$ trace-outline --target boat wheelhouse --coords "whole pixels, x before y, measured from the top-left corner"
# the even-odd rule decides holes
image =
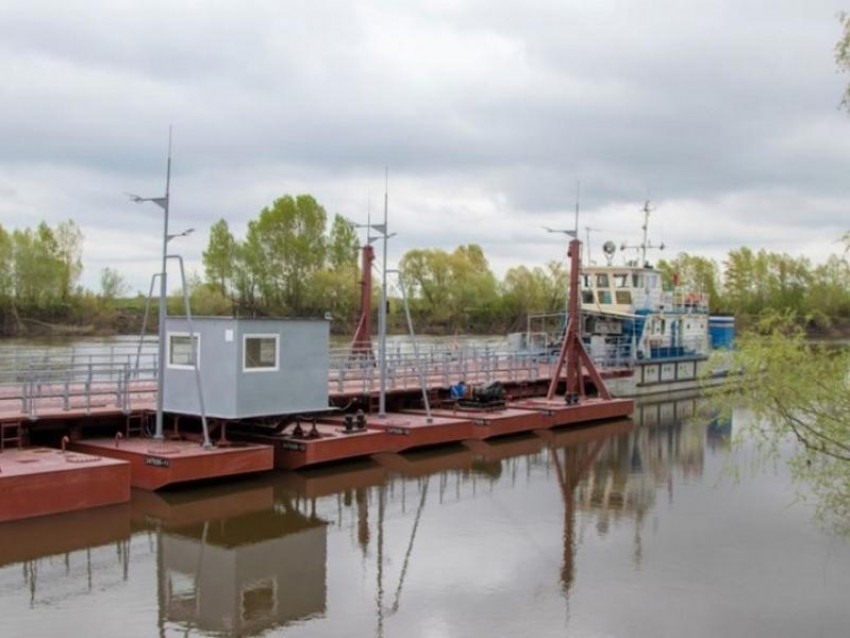
[[[609,364],[611,356],[619,360],[635,359],[639,360],[689,356],[708,353],[710,347],[708,327],[709,323],[708,296],[702,293],[683,290],[664,290],[661,271],[648,266],[608,266],[586,266],[582,273],[582,310],[585,341],[593,357]]]
[[[642,243],[636,246],[620,245],[620,251],[636,250],[639,258],[615,266],[616,244],[608,240],[603,246],[606,264],[600,265],[591,262],[581,269],[581,316],[582,340],[592,360],[607,375],[609,388],[616,397],[695,390],[701,386],[700,377],[723,377],[726,373],[725,367],[704,374],[712,350],[731,348],[734,337],[734,318],[710,315],[708,294],[679,285],[677,281],[665,281],[664,273],[647,260],[648,250],[664,248],[664,243],[656,246],[649,241],[647,232],[650,210],[648,201],[642,209],[644,216]],[[529,315],[527,332],[509,335],[509,342],[514,349],[550,352],[561,342],[568,321],[565,312],[552,315]]]

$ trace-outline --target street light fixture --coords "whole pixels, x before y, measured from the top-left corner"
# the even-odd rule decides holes
[[[178,234],[171,234],[166,236],[166,242],[170,242],[173,239],[181,237],[186,237],[190,235],[194,232],[195,228],[190,228]]]
[[[354,224],[356,228],[367,228],[367,244],[370,244],[378,239],[382,239],[382,269],[381,308],[378,316],[379,322],[380,372],[379,418],[386,419],[386,392],[387,370],[386,352],[387,322],[387,241],[398,233],[388,233],[388,168],[385,168],[384,218],[383,223],[371,224],[371,206],[369,210],[367,224]],[[371,233],[373,230],[380,234],[374,237]]]

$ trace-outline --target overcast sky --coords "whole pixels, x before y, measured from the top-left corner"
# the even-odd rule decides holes
[[[239,235],[261,208],[283,193],[311,193],[332,213],[365,222],[368,198],[377,212],[382,200],[384,164],[389,165],[390,224],[400,235],[391,242],[390,262],[412,247],[452,248],[460,243],[480,243],[498,274],[515,264],[539,265],[563,255],[561,240],[542,231],[541,226],[571,226],[577,180],[581,180],[582,225],[603,229],[591,237],[594,251],[605,239],[637,241],[643,199],[655,202],[650,235],[669,244],[668,252],[689,251],[716,257],[741,244],[821,258],[842,248],[836,241],[850,226],[850,116],[837,108],[848,77],[838,74],[833,59],[841,3],[817,0],[642,1],[628,2],[428,0],[424,1],[290,2],[1,0],[0,11],[0,224],[8,228],[74,218],[85,234],[84,283],[96,288],[101,267],[116,266],[140,289],[156,267],[161,218],[156,207],[131,205],[123,193],[162,194],[169,123],[174,125],[173,231],[192,226],[199,231],[178,246],[197,267],[210,224],[225,216]]]

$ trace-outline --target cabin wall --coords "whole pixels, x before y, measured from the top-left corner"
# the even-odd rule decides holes
[[[231,418],[236,415],[236,369],[237,345],[233,319],[203,319],[192,321],[195,334],[200,334],[200,346],[199,369],[203,387],[204,400],[207,417]],[[168,333],[189,333],[188,322],[183,318],[168,318],[166,326],[166,363],[164,377],[163,405],[165,411],[181,414],[201,415],[194,369],[178,369],[169,367]],[[232,331],[234,337],[228,341],[228,330]]]
[[[239,322],[237,366],[237,400],[236,411],[240,417],[311,412],[326,409],[329,401],[328,388],[329,327],[328,321],[292,320],[281,322],[243,320]],[[275,333],[279,334],[278,371],[243,372],[243,341],[245,335]]]

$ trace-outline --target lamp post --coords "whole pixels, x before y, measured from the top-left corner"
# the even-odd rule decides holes
[[[386,348],[387,328],[387,246],[388,240],[397,234],[388,232],[388,168],[385,175],[384,218],[383,224],[371,224],[370,220],[365,226],[367,230],[367,243],[371,244],[378,237],[372,237],[369,231],[374,230],[379,233],[382,240],[382,271],[381,308],[378,316],[379,322],[380,377],[379,404],[379,418],[386,418],[386,398],[387,364]],[[365,227],[358,224],[357,227]]]
[[[576,230],[558,229],[554,229],[543,226],[544,230],[551,234],[552,233],[563,234],[572,239],[577,239],[578,233],[577,226]],[[567,291],[567,297],[565,301],[565,311],[567,322],[569,319],[569,296],[568,298],[569,288]],[[565,322],[564,327],[565,331],[567,326]],[[569,242],[568,245],[569,248]]]
[[[160,285],[158,318],[157,398],[155,431],[154,438],[158,440],[164,440],[163,413],[164,379],[164,369],[166,353],[166,335],[165,330],[167,315],[166,303],[167,299],[167,273],[168,243],[174,238],[189,236],[195,229],[188,229],[180,233],[174,234],[168,234],[169,220],[171,157],[171,130],[169,130],[169,139],[165,196],[145,198],[133,194],[129,194],[130,199],[136,203],[152,202],[163,210],[162,260],[159,278]]]

